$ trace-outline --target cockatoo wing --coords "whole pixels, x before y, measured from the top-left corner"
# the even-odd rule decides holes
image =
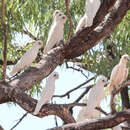
[[[38,51],[38,49],[31,49],[29,50],[25,53],[14,67],[12,71],[10,73],[11,76],[15,74],[17,72],[18,72],[26,67],[28,67],[35,59],[37,55]]]
[[[101,101],[104,97],[104,86],[106,83],[107,79],[104,77],[102,78],[101,78],[91,90],[89,94],[88,98],[87,100],[87,95],[84,97],[83,102],[84,103],[88,102],[87,103],[87,106],[82,108],[79,112],[78,117],[77,115],[77,119],[78,123],[80,121],[86,120],[84,119],[89,118],[93,119],[91,118],[96,118],[100,116],[100,112],[95,109],[96,107],[100,106]]]
[[[86,25],[87,24],[86,20],[86,16],[84,15],[80,20],[76,28],[75,34],[76,32],[77,34],[77,32],[82,30]]]
[[[50,98],[48,98],[48,94],[49,92],[47,87],[44,87],[41,93],[40,98],[41,99],[39,99],[34,112],[34,113],[32,114],[37,115],[41,108],[43,104],[45,104],[49,102],[50,100]]]
[[[118,64],[113,68],[113,69],[111,73],[110,80],[110,84],[108,85],[109,89],[109,94],[111,94],[113,87],[115,84],[115,82],[119,75],[119,70],[120,68]]]
[[[122,130],[122,129],[119,125],[114,127],[113,126],[112,130]]]
[[[94,17],[95,17],[98,10],[100,8],[101,2],[100,0],[86,0],[86,13],[87,21],[87,25],[85,26],[89,27],[92,26]]]
[[[126,68],[123,81],[125,81],[127,79],[129,70],[127,69],[129,68]]]
[[[43,89],[41,93],[40,98],[36,106],[35,110],[33,114],[36,115],[37,115],[41,108],[43,104],[47,104],[51,99],[54,93],[55,89],[55,79],[51,79],[54,77],[49,77],[46,83],[46,85]]]

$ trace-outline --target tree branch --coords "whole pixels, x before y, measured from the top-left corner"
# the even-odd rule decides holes
[[[101,107],[96,107],[95,109],[99,111],[105,115],[106,115],[107,117],[108,113],[104,111]]]
[[[64,58],[73,58],[82,54],[86,51],[93,47],[95,45],[101,40],[108,36],[121,21],[129,8],[128,3],[130,2],[127,0],[123,0],[118,8],[112,11],[111,15],[110,15],[105,23],[104,23],[102,27],[101,25],[96,29],[89,35],[87,33],[87,28],[79,33],[78,35],[71,39],[70,44],[63,46],[61,45],[51,50],[48,55],[44,55],[42,58],[42,59],[35,67],[31,67],[28,69],[23,73],[22,74],[11,81],[8,83],[13,87],[18,87],[24,91],[29,89],[35,84],[39,82],[50,74],[57,66],[58,65],[63,63]],[[97,17],[93,20],[101,21],[108,11],[107,8],[108,10],[110,6],[113,6],[113,2],[117,0],[109,0],[111,4],[112,5],[107,6],[109,5],[105,4],[103,6],[105,10],[104,12],[99,11],[99,13],[101,13],[101,16],[97,18]],[[85,38],[87,41],[87,43],[81,41],[84,41]]]
[[[83,130],[93,130],[102,129],[111,128],[125,121],[130,120],[130,109],[126,110],[125,110],[121,112],[115,113],[114,115],[110,115],[104,118],[94,119],[93,119],[89,121],[85,121],[77,123],[68,124],[61,127],[53,128],[48,130],[80,130],[78,129]]]
[[[0,130],[4,130],[1,125],[0,126]]]
[[[12,130],[17,127],[22,120],[27,116],[28,112],[24,114],[19,120],[10,130]]]
[[[76,90],[80,88],[84,85],[88,83],[94,79],[96,77],[92,77],[92,78],[88,80],[74,88],[65,93],[66,94],[60,95],[55,95],[52,97],[58,97],[62,98],[66,96],[68,96],[68,99],[70,97],[70,93],[71,93]]]
[[[79,69],[72,67],[70,67],[66,62],[66,67],[67,69],[71,69],[75,70],[79,72],[81,72],[81,73],[84,77],[88,79],[88,77],[82,72],[84,71],[79,68]]]
[[[6,1],[2,0],[2,7],[1,5],[2,11],[1,10],[2,14],[2,18],[1,16],[2,20],[2,24],[4,33],[4,38],[3,51],[3,58],[4,60],[3,64],[3,68],[2,81],[5,82],[6,73],[7,61],[7,44],[8,32],[8,28],[6,23],[5,22],[5,2]]]
[[[72,20],[71,15],[69,11],[70,10],[69,7],[69,0],[65,0],[66,6],[66,10],[69,20],[69,25],[70,23],[69,27],[69,31],[66,44],[69,44],[70,42],[72,31]]]
[[[27,110],[27,112],[32,114],[34,112],[37,102],[38,101],[34,99],[30,96],[20,90],[21,89],[15,88],[11,88],[13,87],[6,85],[8,84],[0,84],[0,103],[4,103],[3,101],[3,97],[4,99],[6,95],[6,102],[9,101],[16,103],[22,107],[26,112]],[[78,106],[86,106],[86,104],[80,103],[72,103],[68,104],[49,104],[43,105],[40,111],[37,116],[42,118],[43,117],[50,115],[56,115],[60,117],[64,122],[65,124],[67,123],[71,123],[75,122],[75,119],[74,119],[69,111],[70,106],[71,107]]]
[[[38,40],[33,34],[26,29],[27,30],[24,30],[22,31],[32,39],[34,40]]]
[[[122,90],[128,86],[129,84],[130,86],[130,80],[120,85],[120,87],[116,89],[115,87],[115,90],[112,91],[111,100],[110,102],[112,114],[113,113],[117,112],[116,111],[115,107],[114,98],[120,91],[121,93],[121,89]]]

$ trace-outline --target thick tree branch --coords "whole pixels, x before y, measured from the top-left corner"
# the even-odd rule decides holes
[[[106,15],[108,10],[107,9],[109,8],[107,4],[105,7],[106,2],[104,0],[104,3],[99,10],[94,20],[94,23],[92,27],[83,29],[81,32],[71,39],[69,46],[66,47],[66,51],[68,52],[65,57],[65,58],[70,59],[70,58],[74,58],[81,55],[82,54],[86,51],[90,49],[96,45],[102,40],[109,35],[122,20],[125,15],[127,11],[130,7],[128,6],[129,0],[117,0],[120,1],[119,6],[116,6],[111,13],[105,22],[101,25],[100,25],[96,28],[95,28],[97,24],[101,23],[104,17],[104,15]],[[111,6],[113,6],[114,3],[114,0],[112,0],[113,3]],[[70,49],[71,47],[71,50],[67,50]],[[80,44],[80,48],[79,46]]]
[[[123,109],[124,110],[125,110],[130,108],[130,104],[129,93],[128,87],[124,88],[123,88],[121,92],[122,105]],[[130,128],[130,120],[124,123],[127,127],[129,127]]]
[[[100,129],[111,128],[127,120],[130,120],[130,109],[126,110],[125,110],[121,112],[119,112],[113,115],[110,115],[104,118],[94,119],[89,121],[85,121],[77,123],[68,124],[61,127],[49,129],[50,130],[95,130]]]
[[[120,87],[112,91],[111,100],[110,102],[112,114],[113,113],[117,112],[116,111],[115,106],[116,104],[114,102],[114,98],[120,91],[121,93],[121,89],[122,90],[128,86],[129,84],[130,86],[130,80],[120,85]]]
[[[0,103],[5,103],[3,102],[5,98],[6,96],[6,98],[5,102],[10,101],[11,101],[18,104],[19,105],[25,110],[30,113],[32,114],[34,112],[37,102],[38,101],[34,99],[30,96],[21,91],[20,89],[16,88],[11,88],[13,87],[6,85],[8,84],[0,84]],[[43,117],[50,115],[55,115],[60,117],[64,122],[65,123],[71,123],[75,122],[75,119],[74,119],[69,111],[70,106],[71,107],[78,106],[86,106],[86,104],[80,103],[72,103],[70,104],[49,104],[43,105],[40,111],[37,116],[42,118]]]
[[[64,58],[73,58],[82,54],[86,51],[93,47],[95,45],[101,40],[103,39],[111,33],[114,29],[121,21],[129,8],[128,3],[129,5],[129,0],[123,0],[118,8],[114,9],[110,16],[108,18],[106,22],[101,26],[101,25],[90,34],[87,37],[87,28],[79,33],[78,35],[71,39],[70,44],[63,46],[62,45],[55,48],[50,51],[48,55],[44,55],[41,61],[35,67],[35,68],[30,67],[29,69],[16,78],[10,82],[9,83],[10,85],[14,87],[18,87],[23,90],[27,90],[29,89],[35,84],[39,82],[50,74],[59,64],[63,63]],[[107,4],[102,5],[105,9],[105,11],[101,10],[99,10],[99,13],[101,13],[101,18],[100,16],[95,18],[94,21],[101,21],[102,18],[103,20],[103,15],[106,15],[108,7],[108,6]],[[112,4],[110,5],[109,6],[113,6],[113,1],[117,1],[115,0],[111,0]],[[81,42],[85,40],[85,38],[87,42]]]

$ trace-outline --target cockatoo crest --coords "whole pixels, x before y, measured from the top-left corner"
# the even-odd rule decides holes
[[[105,87],[107,82],[107,78],[104,76],[102,76],[102,78],[101,76],[99,80],[98,78],[97,84],[103,84],[101,85]]]
[[[63,14],[65,13],[63,13],[59,10],[55,10],[53,14],[53,16],[54,20],[58,22],[62,22],[64,24],[68,18],[67,17],[67,16]]]
[[[125,54],[121,57],[120,62],[124,63],[128,63],[126,62],[130,61],[130,59],[129,55]]]

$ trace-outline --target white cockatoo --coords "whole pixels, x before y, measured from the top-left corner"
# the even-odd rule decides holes
[[[110,84],[108,85],[109,89],[109,93],[110,95],[113,89],[113,87],[115,87],[123,83],[123,80],[124,82],[127,78],[128,74],[128,68],[126,66],[127,62],[130,61],[130,57],[126,54],[124,54],[121,58],[119,62],[113,69],[111,73],[110,80]]]
[[[91,90],[89,94],[88,98],[87,100],[87,95],[84,97],[83,102],[83,103],[87,103],[87,106],[86,106],[82,108],[81,109],[79,112],[77,119],[77,122],[80,122],[86,119],[91,119],[96,118],[100,116],[100,112],[94,108],[101,106],[100,105],[101,101],[104,97],[104,87],[105,87],[107,82],[107,78],[103,76],[104,77],[102,77],[98,80],[96,84]]]
[[[50,74],[46,82],[46,84],[41,93],[40,98],[37,104],[34,112],[32,113],[35,115],[37,115],[43,105],[49,103],[54,93],[55,89],[55,80],[59,78],[59,74],[56,72],[52,72],[54,73]]]
[[[55,12],[53,14],[53,23],[49,32],[49,33],[46,45],[44,49],[44,54],[45,54],[49,51],[54,47],[58,45],[61,40],[62,40],[64,31],[64,25],[67,20],[67,16],[63,14],[60,10],[55,10]]]
[[[113,127],[112,130],[122,130],[121,126],[118,125],[118,126]]]
[[[10,73],[11,77],[12,76],[16,73],[27,67],[31,65],[32,63],[36,58],[39,50],[43,45],[42,41],[41,40],[37,40],[39,41],[36,41],[33,45],[21,58],[14,67],[12,71]]]
[[[86,0],[85,13],[84,15],[80,20],[76,28],[76,31],[74,32],[78,32],[78,31],[83,29],[84,27],[88,27],[92,26],[94,17],[95,17],[97,12],[100,7],[101,3],[101,0]]]

